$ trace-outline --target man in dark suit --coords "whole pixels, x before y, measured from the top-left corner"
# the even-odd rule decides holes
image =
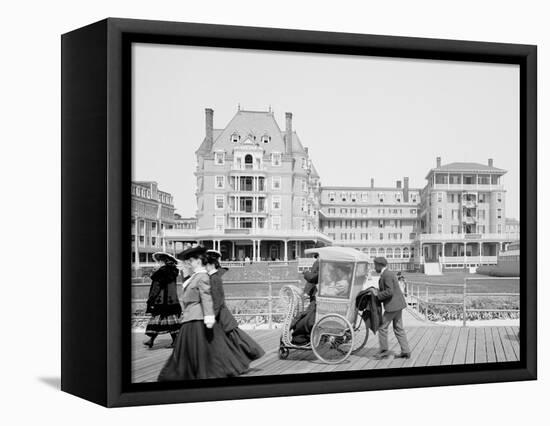
[[[383,320],[382,324],[378,330],[380,350],[376,357],[379,358],[384,358],[390,355],[388,344],[388,332],[389,326],[392,322],[395,335],[401,348],[401,354],[394,356],[397,358],[410,358],[411,353],[403,325],[402,312],[407,305],[405,298],[401,290],[395,273],[387,268],[387,260],[382,257],[376,257],[374,263],[376,272],[380,274],[379,283],[379,290],[377,293],[378,300],[382,302],[384,309]]]

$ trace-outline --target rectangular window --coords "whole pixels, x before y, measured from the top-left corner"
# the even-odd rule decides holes
[[[383,203],[384,201],[384,193],[378,193],[378,196],[379,202]]]
[[[459,226],[457,225],[452,225],[451,228],[451,234],[458,234],[459,232]]]
[[[485,220],[485,210],[478,210],[478,219],[481,220]]]
[[[437,200],[438,202],[442,202],[443,197],[443,193],[442,192],[438,192],[437,195]]]
[[[215,164],[218,165],[224,165],[225,163],[225,152],[216,152],[215,155]]]
[[[497,209],[497,219],[501,219],[502,217],[502,209]]]
[[[221,189],[223,189],[225,186],[225,176],[216,176],[216,188]]]
[[[367,192],[363,192],[361,195],[362,202],[367,202],[368,200],[368,194]]]
[[[499,224],[497,226],[497,233],[500,234],[502,233],[502,226],[503,225]]]
[[[276,230],[280,230],[281,226],[281,217],[279,216],[273,216],[272,219],[272,229]]]
[[[383,233],[379,233],[379,239],[382,240],[384,239],[384,234]]]
[[[347,208],[340,208],[340,213],[343,214],[347,214],[348,210]]]
[[[442,224],[438,224],[437,227],[437,231],[440,235],[442,232]]]
[[[384,228],[384,220],[379,220],[378,223],[378,227],[380,228]]]
[[[215,226],[216,230],[223,230],[224,228],[224,216],[215,216]]]
[[[281,177],[279,176],[273,176],[272,179],[272,189],[275,190],[280,190],[281,188]]]
[[[478,225],[478,233],[483,234],[485,233],[485,225]]]
[[[271,158],[272,166],[280,166],[281,164],[281,153],[277,153],[275,152],[271,154]]]
[[[395,198],[396,202],[401,202],[401,193],[395,193]]]
[[[307,169],[307,163],[306,158],[302,158],[301,161],[302,165],[302,169]]]
[[[272,197],[272,209],[275,210],[280,210],[281,208],[281,197],[276,196],[278,197]]]
[[[330,202],[331,200],[331,202],[335,201],[335,193],[333,192],[329,192],[328,197]]]
[[[351,193],[351,200],[352,202],[356,202],[357,200],[357,194],[355,193]]]
[[[216,209],[224,209],[224,195],[216,195],[215,201]]]
[[[370,239],[368,237],[368,233],[361,233],[360,236],[361,240],[366,240]]]
[[[329,208],[328,211],[329,215],[334,214],[335,214],[335,208]]]
[[[442,219],[443,217],[442,208],[438,208],[437,211],[437,217],[438,219]]]
[[[347,240],[347,233],[341,233],[340,235],[340,239],[343,240]]]
[[[497,194],[497,202],[500,202],[498,203],[502,202],[502,194],[503,193],[499,192]]]
[[[459,211],[457,209],[453,209],[451,212],[451,219],[454,220],[458,219],[458,215]]]

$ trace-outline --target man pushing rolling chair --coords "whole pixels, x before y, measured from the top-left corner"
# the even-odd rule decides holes
[[[410,358],[411,353],[403,324],[402,313],[403,309],[407,307],[407,303],[399,285],[398,280],[394,272],[387,268],[387,260],[383,257],[375,257],[374,262],[376,272],[380,274],[379,283],[379,289],[376,294],[379,301],[382,302],[384,308],[383,321],[382,325],[378,329],[380,351],[374,356],[378,359],[387,358],[390,354],[388,343],[388,330],[391,322],[393,326],[394,333],[401,348],[401,353],[395,356],[395,358]]]

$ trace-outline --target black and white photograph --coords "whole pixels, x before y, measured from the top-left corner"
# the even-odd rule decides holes
[[[515,64],[369,56],[134,42],[131,48],[131,193],[130,243],[127,247],[131,280],[131,310],[131,383],[145,383],[380,370],[448,366],[520,362],[520,136],[520,66]]]

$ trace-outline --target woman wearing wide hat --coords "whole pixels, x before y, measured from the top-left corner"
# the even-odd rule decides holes
[[[247,370],[251,361],[259,358],[265,354],[264,350],[246,333],[239,328],[237,322],[226,305],[222,277],[226,270],[220,267],[219,261],[221,254],[213,249],[206,252],[207,258],[207,263],[206,268],[210,277],[210,284],[216,322],[213,328],[213,333],[214,337],[213,344],[216,355],[221,359],[219,367],[229,375],[237,375]]]
[[[176,282],[179,271],[177,267],[177,259],[167,253],[159,252],[153,254],[153,259],[162,265],[150,276],[152,281],[147,302],[147,307],[146,312],[152,315],[146,327],[145,334],[150,338],[143,343],[151,349],[156,338],[160,334],[171,334],[173,344],[181,325],[180,318],[182,310],[178,299]]]
[[[192,271],[192,275],[183,285],[183,291],[181,299],[183,304],[182,323],[179,333],[174,343],[174,349],[160,373],[157,380],[161,381],[200,379],[220,377],[214,367],[212,352],[212,327],[215,321],[214,312],[210,290],[209,277],[205,268],[206,263],[205,248],[198,246],[183,251],[177,256],[189,265]]]

